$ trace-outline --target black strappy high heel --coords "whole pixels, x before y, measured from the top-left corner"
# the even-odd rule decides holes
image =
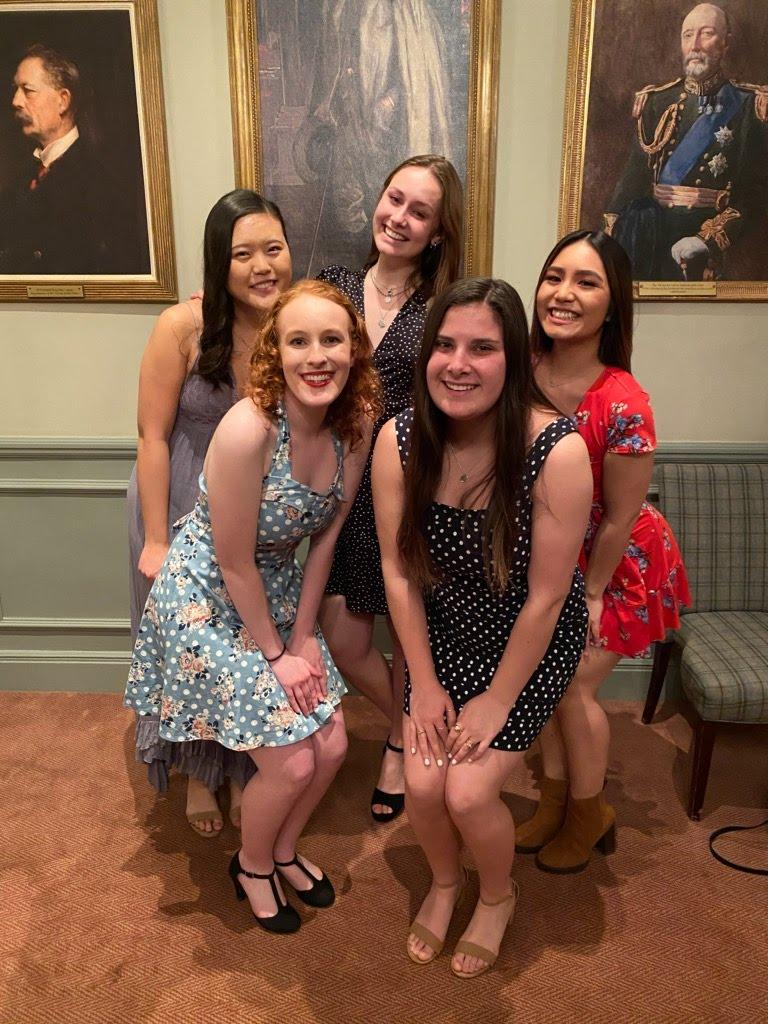
[[[284,868],[296,865],[313,884],[308,890],[297,889],[284,875],[282,879],[292,886],[296,894],[305,904],[317,908],[325,908],[331,906],[335,900],[335,891],[331,882],[324,872],[318,880],[299,860],[297,855],[290,862],[275,862],[276,868]]]
[[[376,787],[373,792],[371,799],[371,814],[375,821],[384,823],[392,821],[400,815],[404,809],[405,795],[388,793]],[[403,753],[403,748],[394,746],[388,738],[384,746],[383,753],[388,749],[396,753]],[[391,812],[378,812],[373,810],[374,804],[382,804],[391,808]]]
[[[247,871],[241,866],[239,859],[239,853],[235,853],[229,865],[228,871],[235,888],[236,898],[240,901],[247,899],[247,895],[237,875],[242,874],[247,878],[269,880],[274,900],[278,909],[276,914],[268,917],[260,917],[253,913],[254,918],[261,928],[271,932],[284,934],[296,932],[301,927],[301,919],[296,910],[287,903],[282,901],[275,881],[276,867],[268,874],[260,874]]]

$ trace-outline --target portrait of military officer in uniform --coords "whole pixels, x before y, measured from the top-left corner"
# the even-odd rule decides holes
[[[21,55],[12,82],[11,105],[18,130],[28,142],[28,149],[15,173],[0,192],[0,273],[20,275],[105,275],[149,273],[150,267],[147,232],[123,187],[83,130],[85,91],[79,66],[65,54],[38,42]]]
[[[570,49],[566,109],[576,114],[566,119],[560,230],[601,226],[623,245],[631,257],[640,297],[697,295],[724,298],[768,298],[768,83],[768,0],[721,0],[720,4],[671,0],[575,0]]]
[[[728,78],[726,63],[732,35],[727,13],[717,5],[706,3],[696,5],[684,19],[681,28],[682,75],[661,85],[646,85],[635,94],[632,115],[636,123],[636,142],[604,216],[605,226],[631,255],[637,280],[702,280],[728,276],[728,252],[748,229],[764,220],[768,202],[768,87],[735,82]]]

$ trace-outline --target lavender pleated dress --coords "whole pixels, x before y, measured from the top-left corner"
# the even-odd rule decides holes
[[[220,420],[238,399],[235,388],[224,384],[216,388],[192,370],[183,383],[176,420],[169,441],[170,458],[169,541],[174,538],[173,524],[193,510],[198,496],[198,482],[208,445]],[[214,792],[229,778],[242,786],[253,773],[253,763],[246,754],[229,750],[215,741],[176,743],[160,739],[158,728],[158,717],[139,717],[136,730],[136,760],[147,764],[149,782],[161,792],[167,790],[170,768],[199,780]],[[130,563],[130,600],[131,636],[134,643],[152,582],[139,573],[137,565],[145,541],[135,466],[127,490]]]

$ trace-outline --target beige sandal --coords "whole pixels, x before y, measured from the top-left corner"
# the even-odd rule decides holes
[[[407,953],[412,962],[421,965],[425,965],[434,961],[442,951],[444,944],[444,939],[440,939],[432,932],[415,919],[409,930],[409,940],[412,935],[424,942],[432,951],[432,955],[426,959],[417,956],[411,949],[408,943],[406,947]],[[458,883],[458,889],[454,906],[454,913],[461,900],[469,877],[466,867],[462,866],[462,873]],[[453,888],[457,883],[442,884],[435,882],[435,887],[441,889]]]
[[[190,797],[189,788],[193,780],[190,775],[187,782],[187,805],[185,809],[185,816],[192,830],[198,835],[204,838],[212,838],[217,836],[223,831],[224,823],[223,816],[215,795],[202,784],[194,780],[195,790],[203,790],[210,795],[212,806],[194,810],[189,810]],[[213,828],[210,832],[198,827],[196,823],[210,821],[212,824],[218,822],[220,826],[218,829]],[[205,802],[199,791],[193,797],[192,804],[200,808],[201,803]]]
[[[204,838],[212,838],[220,835],[223,830],[224,823],[222,818],[218,818],[210,811],[200,811],[196,812],[190,812],[186,813],[186,818],[194,832],[198,835]],[[221,822],[221,828],[213,830],[209,832],[196,826],[196,822],[205,822],[203,821]]]
[[[456,977],[466,979],[478,977],[491,969],[498,957],[503,935],[496,952],[473,942],[461,938],[454,949],[454,954],[464,954],[485,961],[484,966],[473,972],[465,972],[458,969],[451,962],[451,970]],[[480,898],[479,902],[488,907],[496,906],[511,900],[512,905],[505,929],[505,933],[513,918],[519,896],[519,887],[516,881],[512,880],[512,892],[498,901],[488,902]]]

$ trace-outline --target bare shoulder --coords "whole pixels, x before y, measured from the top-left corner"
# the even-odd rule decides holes
[[[211,445],[218,456],[232,456],[241,458],[260,457],[275,434],[275,425],[268,415],[249,398],[244,398],[239,401],[224,415],[215,432]]]
[[[381,428],[378,434],[375,445],[375,453],[381,453],[380,458],[389,458],[397,453],[397,438],[395,418],[391,418]]]
[[[548,467],[557,471],[568,466],[584,466],[589,467],[589,459],[587,446],[582,437],[576,430],[560,439],[551,449],[544,463],[543,471]]]
[[[538,477],[533,493],[547,505],[555,506],[557,502],[578,495],[583,497],[592,496],[592,475],[587,447],[581,436],[575,431],[561,438],[548,453]]]
[[[198,340],[202,329],[202,303],[198,300],[190,300],[169,307],[162,312],[156,322],[154,337],[160,340],[174,341],[186,356],[197,351]]]

